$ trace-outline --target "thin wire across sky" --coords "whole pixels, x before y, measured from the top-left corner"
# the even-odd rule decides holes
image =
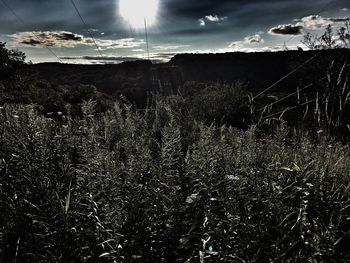
[[[10,7],[5,0],[1,0],[1,1],[5,7],[9,10],[19,23],[25,28],[27,27],[25,21]],[[62,63],[63,62],[55,52],[47,45],[43,44],[43,45],[58,61]],[[42,43],[42,39],[40,37],[36,32],[32,32],[33,36],[40,42],[38,43]]]
[[[82,15],[74,1],[75,0],[71,0],[71,2],[75,10],[83,24],[85,28],[89,34],[94,43],[95,46],[99,56],[102,57],[103,57],[103,55],[101,51],[93,34],[89,28]]]

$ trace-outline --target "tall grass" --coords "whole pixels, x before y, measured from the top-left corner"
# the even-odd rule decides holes
[[[271,136],[260,136],[257,128],[253,126],[244,131],[225,126],[206,125],[198,121],[189,113],[173,106],[177,104],[161,99],[154,108],[141,113],[124,104],[116,103],[112,109],[103,114],[95,114],[92,100],[82,105],[83,119],[71,119],[68,115],[58,122],[35,113],[34,106],[6,106],[0,110],[0,261],[7,262],[349,262],[350,200],[350,154],[348,146],[321,139],[316,141],[306,137],[294,137],[283,124]]]

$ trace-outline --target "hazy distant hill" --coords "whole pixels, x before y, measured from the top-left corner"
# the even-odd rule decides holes
[[[343,61],[349,61],[350,55],[350,50],[326,50],[322,51],[293,51],[258,53],[246,53],[204,54],[179,54],[172,58],[170,62],[163,64],[153,64],[147,61],[126,62],[118,65],[76,65],[52,63],[37,64],[32,66],[42,77],[55,84],[64,84],[73,85],[81,83],[94,85],[101,92],[113,95],[123,94],[130,99],[139,102],[144,100],[147,92],[159,89],[177,89],[187,82],[207,83],[216,81],[229,83],[237,81],[241,81],[247,84],[248,89],[254,93],[267,87],[316,54],[320,54],[316,58],[294,74],[274,88],[275,91],[284,92],[294,88],[311,77],[315,79],[326,75],[327,69],[335,57],[339,67]]]

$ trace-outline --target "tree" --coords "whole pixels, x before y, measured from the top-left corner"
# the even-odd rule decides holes
[[[350,48],[350,20],[347,20],[341,28],[334,32],[331,25],[328,25],[323,35],[320,36],[315,34],[307,33],[302,41],[303,44],[312,50],[328,49],[343,48]]]
[[[348,52],[342,52],[345,50],[342,50],[330,53],[329,52],[330,58],[326,58],[331,62],[326,73],[319,72],[325,76],[318,75],[316,83],[319,83],[319,88],[315,98],[315,105],[314,117],[320,129],[325,132],[328,136],[346,139],[350,136],[350,118],[349,120],[350,106],[349,100],[350,92],[350,85],[348,79],[349,72],[348,65]],[[338,49],[350,49],[350,20],[347,20],[342,27],[335,32],[329,24],[322,36],[314,35],[309,33],[304,36],[303,44],[304,44],[311,50]]]
[[[16,71],[24,66],[26,57],[24,53],[18,50],[14,50],[12,49],[10,50],[5,47],[6,43],[0,42],[0,81],[9,79],[14,75]]]

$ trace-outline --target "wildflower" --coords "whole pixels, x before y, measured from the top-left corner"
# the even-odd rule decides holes
[[[190,204],[193,203],[193,200],[189,195],[186,199],[186,203]]]
[[[206,227],[208,222],[208,217],[205,217],[204,224],[203,222],[203,227]]]
[[[234,175],[226,175],[226,177],[228,180],[232,180],[235,181],[239,180],[239,177]]]
[[[190,204],[197,200],[198,198],[198,194],[192,194],[192,195],[187,197],[186,202],[186,203]]]

